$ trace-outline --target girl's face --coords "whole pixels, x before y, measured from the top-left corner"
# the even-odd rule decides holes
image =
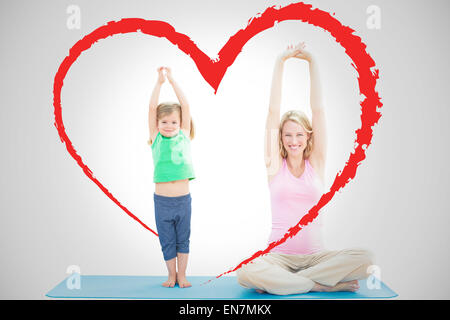
[[[162,117],[158,120],[157,125],[159,131],[163,136],[168,137],[172,137],[177,135],[180,129],[180,116],[179,112],[175,111],[171,113]]]
[[[282,130],[282,142],[284,147],[289,155],[294,156],[298,156],[303,153],[307,145],[307,141],[309,137],[309,135],[306,131],[301,125],[293,121],[289,120],[284,123]]]

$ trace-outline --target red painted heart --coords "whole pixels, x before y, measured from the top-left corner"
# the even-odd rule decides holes
[[[278,8],[274,7],[268,8],[259,16],[249,20],[247,27],[241,30],[231,37],[218,54],[218,59],[212,60],[200,50],[189,37],[176,31],[170,24],[160,21],[145,20],[136,18],[130,18],[109,22],[105,25],[98,28],[79,41],[70,49],[70,53],[61,64],[55,76],[53,88],[55,124],[62,142],[66,144],[69,153],[83,170],[87,177],[93,181],[108,197],[130,216],[147,229],[157,235],[157,233],[143,223],[124,206],[93,176],[92,172],[77,153],[65,131],[62,119],[61,98],[61,91],[64,79],[71,66],[81,54],[99,40],[118,34],[130,33],[139,31],[146,34],[158,37],[164,37],[192,58],[203,77],[216,91],[227,69],[234,61],[247,41],[259,33],[274,26],[275,22],[279,22],[287,20],[297,20],[308,23],[328,31],[335,40],[342,45],[353,62],[352,65],[358,73],[358,79],[360,92],[365,98],[361,103],[361,127],[356,132],[355,148],[342,171],[338,173],[329,191],[322,196],[317,204],[294,226],[290,228],[283,238],[270,244],[265,250],[259,251],[233,268],[217,277],[235,271],[243,265],[264,254],[296,234],[305,226],[316,218],[320,209],[328,203],[337,191],[345,186],[349,181],[355,177],[357,168],[365,158],[365,151],[371,143],[373,133],[372,126],[377,123],[382,114],[376,109],[382,106],[379,95],[375,90],[378,74],[374,61],[365,50],[366,46],[351,28],[344,26],[327,12],[312,8],[312,6],[301,2]]]

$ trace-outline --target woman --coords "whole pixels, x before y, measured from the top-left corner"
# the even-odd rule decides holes
[[[269,109],[266,123],[265,140],[265,159],[271,198],[272,220],[272,232],[269,239],[269,243],[279,240],[293,226],[317,203],[323,193],[327,141],[325,116],[320,89],[320,85],[316,59],[305,49],[305,44],[301,43],[296,46],[290,46],[277,57],[273,75]],[[337,251],[325,250],[323,244],[321,214],[314,221],[304,227],[293,237],[273,249],[267,254],[254,260],[236,271],[238,280],[243,287],[255,289],[259,292],[265,292],[281,295],[311,292],[356,291],[359,287],[357,280],[367,278],[367,269],[372,263],[371,253],[363,249],[349,249]],[[310,98],[312,121],[310,121],[302,111],[290,111],[284,114],[280,121],[280,112],[282,81],[284,62],[291,57],[308,61],[310,74]]]

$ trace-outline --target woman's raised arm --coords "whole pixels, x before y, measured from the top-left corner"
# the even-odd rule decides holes
[[[264,146],[265,152],[265,162],[269,179],[278,172],[281,164],[281,159],[278,141],[280,118],[282,83],[284,64],[287,59],[294,57],[301,51],[297,48],[289,45],[286,50],[277,56],[273,72],[269,105],[269,109],[266,121],[265,134],[265,142]]]
[[[312,163],[323,177],[325,166],[327,151],[327,143],[326,120],[322,96],[322,91],[319,74],[318,63],[315,57],[310,53],[302,48],[299,48],[300,52],[296,56],[296,58],[302,59],[307,61],[309,65],[310,79],[310,105],[312,113],[312,119],[313,137],[314,141],[313,148],[310,158]]]
[[[284,61],[279,55],[276,60],[273,72],[269,104],[269,108],[266,121],[265,132],[265,141],[264,146],[265,164],[269,178],[277,172],[279,168],[279,157],[278,134],[278,129],[280,118],[281,95],[282,89],[282,80],[284,65]]]

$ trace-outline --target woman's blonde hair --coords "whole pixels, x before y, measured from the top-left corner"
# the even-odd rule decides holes
[[[160,120],[163,117],[171,114],[175,111],[179,112],[180,118],[180,123],[182,119],[182,111],[181,106],[179,103],[171,102],[164,102],[159,104],[158,103],[156,114],[156,121]],[[190,123],[190,133],[189,135],[190,139],[193,139],[195,135],[195,130],[193,121],[191,116]],[[148,142],[148,144],[152,144],[151,138]]]
[[[292,121],[302,126],[309,135],[307,142],[307,145],[303,153],[304,159],[308,159],[311,154],[313,147],[313,135],[312,126],[310,121],[304,112],[295,110],[292,110],[287,112],[282,116],[279,127],[278,141],[279,145],[280,154],[282,158],[287,158],[287,152],[283,145],[282,138],[282,132],[284,124],[288,121]]]

